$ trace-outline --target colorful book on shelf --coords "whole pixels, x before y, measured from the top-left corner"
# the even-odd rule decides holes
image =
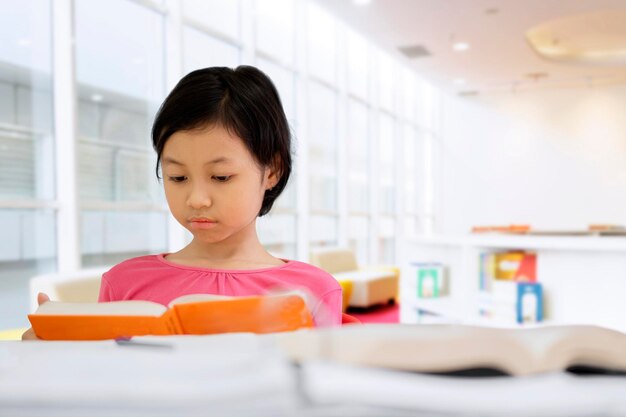
[[[479,299],[478,309],[480,316],[499,319],[513,323],[534,323],[543,321],[543,287],[537,282],[537,257],[536,253],[520,251],[509,251],[507,252],[482,253],[480,260],[480,270],[479,287],[481,291]]]
[[[290,331],[305,327],[313,327],[312,317],[302,296],[293,292],[283,294],[241,297],[228,297],[205,294],[186,295],[173,300],[167,307],[150,301],[121,301],[101,303],[73,303],[49,301],[43,304],[32,314],[28,316],[35,334],[42,340],[98,340],[145,335],[212,334],[219,333],[242,332],[265,333]]]
[[[489,290],[494,280],[503,280],[519,282],[537,282],[537,256],[535,252],[515,251],[509,251],[505,252],[488,252],[480,254],[480,290]]]
[[[444,269],[443,264],[436,262],[412,262],[410,265],[410,270],[406,271],[413,276],[412,277],[413,282],[410,283],[411,287],[415,286],[415,296],[418,298],[437,298],[445,294],[444,281]]]
[[[318,359],[354,365],[378,367],[417,372],[466,375],[495,374],[524,375],[567,370],[582,372],[610,373],[626,376],[626,334],[597,326],[548,326],[529,329],[512,329],[480,327],[461,325],[436,325],[369,324],[365,325],[308,330],[276,335],[277,339],[282,347],[293,360],[302,361]]]
[[[542,322],[543,318],[543,289],[541,284],[537,283],[506,281],[497,280],[492,283],[490,292],[482,291],[479,297],[479,312],[481,316],[498,319],[518,324]]]

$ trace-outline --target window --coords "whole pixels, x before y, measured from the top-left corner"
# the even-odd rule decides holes
[[[227,1],[221,0],[182,0],[183,14],[187,22],[205,27],[212,31],[216,34],[225,38],[236,41],[240,39],[240,21],[241,9],[239,0],[231,0]]]
[[[309,1],[307,9],[307,40],[308,66],[310,75],[319,80],[323,81],[332,85],[336,85],[336,70],[337,52],[336,48],[337,42],[335,19],[324,10]]]
[[[293,65],[295,56],[294,29],[295,3],[291,0],[256,0],[256,44],[257,52],[270,56],[284,65],[289,66]]]
[[[79,128],[77,141],[79,194],[81,205],[81,249],[83,266],[111,264],[136,255],[165,250],[167,246],[167,214],[160,186],[155,177],[156,156],[151,146],[150,131],[154,116],[164,96],[164,72],[163,17],[157,12],[127,0],[112,0],[106,3],[75,0],[76,62]],[[111,30],[109,23],[115,21],[115,30]]]
[[[235,67],[249,60],[269,75],[278,89],[294,138],[293,170],[289,184],[268,215],[258,220],[257,229],[261,241],[272,254],[281,258],[304,259],[311,248],[349,244],[360,263],[396,262],[402,238],[434,231],[440,197],[435,184],[441,181],[441,97],[433,87],[341,23],[313,0],[112,0],[105,2],[71,0],[72,9],[51,15],[52,0],[4,1],[0,39],[0,225],[4,238],[0,240],[0,328],[25,326],[29,300],[27,279],[37,274],[75,267],[78,263],[74,239],[58,239],[58,226],[74,220],[74,196],[79,200],[79,251],[83,267],[110,265],[133,256],[175,250],[185,243],[184,233],[170,233],[171,221],[160,183],[156,179],[150,132],[155,114],[171,86],[169,82],[197,69],[215,66]],[[74,46],[75,84],[53,72],[51,63],[64,56],[62,48]],[[52,29],[69,26],[54,26],[50,20],[57,17],[73,21],[74,45],[68,38],[54,51]],[[75,171],[63,161],[66,146],[76,158],[76,191],[71,182],[57,180]],[[76,107],[53,109],[53,99],[73,100],[75,89]],[[53,92],[53,74],[68,85]],[[71,133],[54,137],[55,129]]]
[[[356,255],[359,263],[365,263],[369,262],[370,216],[370,167],[371,163],[370,154],[370,128],[368,115],[369,109],[363,102],[350,98],[348,102],[348,130],[347,145],[350,152],[348,156],[348,210],[349,214],[348,237],[349,245]]]
[[[257,221],[257,228],[261,242],[269,252],[283,259],[295,259],[297,255],[297,236],[296,185],[296,170],[292,168],[292,172],[287,186],[281,195],[275,202],[271,212]],[[256,65],[271,78],[279,93],[288,120],[291,125],[295,124],[295,108],[294,75],[292,71],[273,62],[259,57]]]
[[[347,38],[347,67],[349,76],[347,81],[348,85],[348,91],[350,94],[365,100],[368,98],[368,84],[369,80],[368,76],[369,72],[368,51],[367,44],[363,38],[352,31],[348,31]]]
[[[337,180],[337,131],[336,126],[337,102],[335,91],[317,82],[310,82],[308,91],[309,95],[308,129],[309,151],[309,197],[311,213],[310,232],[312,246],[336,244],[337,240]]]
[[[396,180],[395,171],[396,167],[395,154],[397,143],[397,139],[395,135],[394,120],[391,116],[385,113],[381,113],[379,119],[378,164],[379,176],[379,212],[390,215],[394,215],[396,208]]]
[[[185,74],[197,69],[213,66],[237,67],[240,62],[240,51],[237,46],[213,37],[194,28],[185,27],[183,34],[184,40],[184,48],[183,52],[184,70]]]
[[[56,270],[56,228],[53,119],[52,105],[51,30],[51,3],[46,1],[25,0],[4,5],[2,11],[2,24],[0,28],[0,112],[0,228],[2,235],[0,242],[0,328],[26,326],[29,306],[28,291],[28,279],[35,275]]]

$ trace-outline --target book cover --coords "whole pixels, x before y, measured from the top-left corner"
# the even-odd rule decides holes
[[[172,301],[168,307],[148,301],[122,301],[103,303],[78,303],[46,302],[39,307],[36,312],[28,316],[35,334],[42,340],[98,340],[147,335],[206,334],[236,332],[269,333],[295,330],[304,327],[313,327],[312,317],[302,296],[292,293],[288,294],[241,297],[225,297],[203,294],[182,296]]]

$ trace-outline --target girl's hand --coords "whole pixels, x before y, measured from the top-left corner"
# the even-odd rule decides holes
[[[40,340],[36,335],[31,327],[22,335],[22,340]],[[39,293],[38,296],[38,305],[40,305],[50,300],[49,296],[43,293]]]

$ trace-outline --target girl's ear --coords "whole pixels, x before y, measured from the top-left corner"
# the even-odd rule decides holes
[[[274,157],[271,164],[266,167],[265,176],[266,187],[269,191],[276,186],[282,177],[281,162],[280,156],[277,152]]]

